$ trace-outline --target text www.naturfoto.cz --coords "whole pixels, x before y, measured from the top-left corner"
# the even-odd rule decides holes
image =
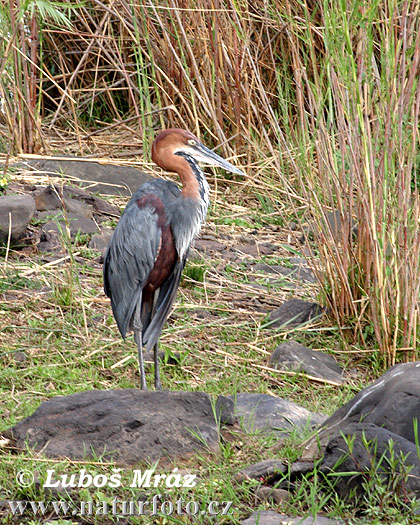
[[[54,512],[57,516],[64,515],[96,516],[100,515],[125,516],[158,515],[168,516],[175,515],[184,515],[193,516],[200,515],[220,516],[229,515],[232,503],[231,501],[225,502],[212,501],[205,505],[201,506],[194,500],[186,501],[180,498],[174,502],[167,500],[161,501],[157,494],[149,501],[124,501],[116,499],[109,503],[104,501],[97,502],[89,501],[81,501],[77,505],[62,500],[49,502],[39,501],[9,501],[8,504],[13,515],[22,515],[28,513],[35,515],[42,516]]]

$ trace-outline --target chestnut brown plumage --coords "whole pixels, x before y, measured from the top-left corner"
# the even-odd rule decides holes
[[[155,388],[161,389],[158,354],[158,340],[173,303],[192,240],[198,234],[205,219],[209,202],[209,187],[198,162],[220,167],[233,173],[244,175],[240,170],[207,148],[191,132],[181,129],[168,129],[159,133],[152,145],[152,160],[166,171],[179,173],[182,184],[182,190],[173,182],[158,179],[147,182],[136,191],[127,205],[110,241],[104,260],[104,290],[111,300],[112,310],[122,337],[125,338],[128,331],[133,330],[137,345],[142,390],[147,388],[144,368],[143,347],[154,349],[155,377]]]

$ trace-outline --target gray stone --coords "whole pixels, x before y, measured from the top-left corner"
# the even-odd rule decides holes
[[[254,242],[253,244],[239,245],[235,247],[235,251],[240,254],[243,254],[254,257],[259,257],[262,255],[270,255],[278,250],[277,246],[269,243],[258,243]]]
[[[242,525],[281,525],[281,516],[277,513],[273,511],[258,511],[254,513],[248,518],[242,522]]]
[[[404,494],[412,491],[418,498],[420,494],[420,464],[415,444],[399,435],[371,423],[351,423],[338,429],[330,436],[320,468],[325,473],[334,472],[348,473],[343,476],[333,477],[336,481],[334,488],[342,498],[348,498],[353,490],[357,496],[362,496],[364,492],[363,484],[369,476],[368,471],[374,469],[386,482],[390,476],[395,476],[395,472],[405,472],[409,470],[406,481],[401,479],[399,486],[394,486],[395,479],[392,483],[392,490],[399,490]],[[391,441],[394,460],[390,461],[391,456],[390,447]],[[351,438],[351,451],[348,444]],[[351,472],[351,476],[347,475]]]
[[[283,514],[279,514],[273,511],[258,511],[242,522],[242,525],[336,525],[345,523],[341,520],[331,519],[323,516],[309,517],[304,518],[300,517],[294,518]]]
[[[255,492],[255,496],[260,500],[265,501],[272,502],[276,504],[280,504],[291,499],[291,494],[287,490],[278,488],[274,488],[266,486],[262,486],[257,488]]]
[[[296,427],[303,430],[308,423],[311,426],[319,424],[325,419],[325,415],[315,414],[292,402],[266,394],[250,393],[241,393],[236,396],[231,396],[235,403],[235,413],[242,423],[247,432],[264,431],[283,433],[288,433]]]
[[[104,229],[101,233],[97,233],[92,236],[90,241],[88,247],[97,251],[104,255],[108,245],[113,233],[112,229]]]
[[[357,225],[354,219],[350,217],[350,219],[345,217],[343,221],[341,210],[335,210],[325,215],[325,221],[321,218],[319,219],[321,222],[320,226],[311,225],[304,228],[304,232],[300,240],[301,243],[306,242],[307,238],[312,240],[321,225],[324,232],[326,232],[337,242],[342,241],[343,237],[350,234],[354,236],[357,235]]]
[[[351,400],[336,411],[331,417],[326,420],[316,434],[304,444],[302,458],[316,458],[322,456],[325,469],[331,468],[348,449],[342,435],[354,435],[353,456],[347,457],[339,470],[343,472],[355,471],[355,463],[360,464],[362,470],[372,465],[382,454],[389,455],[389,441],[393,441],[397,457],[399,452],[407,456],[408,465],[413,465],[412,475],[407,482],[408,489],[420,496],[420,466],[416,448],[415,426],[420,419],[420,361],[396,365],[366,388],[362,390]],[[346,476],[338,479],[337,484],[342,494],[347,494],[351,487],[361,491],[361,476],[355,475],[354,482]],[[376,443],[368,454],[363,439],[372,440]],[[386,476],[386,459],[381,462]]]
[[[206,253],[211,252],[224,252],[228,247],[224,244],[216,241],[204,239],[195,239],[193,245],[194,248],[198,251]]]
[[[265,326],[271,328],[276,328],[280,327],[285,328],[295,327],[305,323],[323,314],[324,310],[318,303],[305,301],[300,299],[293,298],[284,302],[280,307],[270,313],[269,318],[269,323]]]
[[[292,266],[272,265],[260,263],[254,266],[254,270],[258,272],[268,273],[301,281],[304,281],[312,283],[316,282],[316,278],[311,268],[308,267],[303,259],[293,258],[290,261]]]
[[[333,357],[322,352],[313,350],[302,345],[294,341],[287,341],[278,346],[271,355],[269,361],[270,366],[282,370],[290,370],[298,372],[303,372],[309,375],[340,383],[344,381],[341,368],[336,362]]]
[[[99,229],[95,222],[91,219],[86,219],[86,218],[73,213],[67,213],[66,216],[71,237],[75,237],[77,233],[86,234],[97,233]],[[46,233],[53,232],[61,233],[66,231],[66,221],[60,213],[55,219],[50,221],[42,226],[42,231]]]
[[[62,200],[60,197],[59,189],[52,186],[47,187],[42,187],[35,190],[32,194],[36,204],[37,211],[47,211],[62,208]]]
[[[345,426],[349,423],[356,422],[373,423],[405,438],[415,444],[414,420],[420,421],[420,361],[395,365],[379,378],[361,391],[352,399],[340,408],[322,424],[324,432]]]
[[[63,207],[63,201],[68,212],[73,212],[91,219],[93,209],[98,213],[118,217],[120,216],[119,208],[81,188],[75,186],[67,185],[62,187],[51,185],[47,187],[37,187],[33,194],[38,211],[43,212],[50,210],[59,209]]]
[[[280,460],[276,459],[266,459],[268,460],[263,460],[257,463],[244,468],[234,476],[237,482],[242,482],[248,480],[266,481],[267,478],[271,477],[276,474],[280,473],[281,474],[286,473],[288,469],[286,464]]]
[[[234,401],[230,397],[222,396],[224,395],[219,395],[216,402],[216,412],[220,421],[224,424],[233,425],[237,420],[237,419],[234,413]]]
[[[107,195],[115,195],[130,196],[145,182],[154,178],[150,175],[145,173],[133,167],[101,163],[73,158],[67,160],[45,159],[32,159],[25,161],[25,164],[37,170],[55,174],[57,177],[66,175],[72,177],[72,184],[76,184],[88,189],[93,192],[97,192]]]
[[[93,211],[92,207],[85,203],[81,201],[75,199],[64,197],[64,203],[67,213],[72,213],[79,216],[83,217],[87,219],[91,219],[93,215]]]
[[[160,458],[168,457],[171,461],[174,457],[186,458],[198,451],[208,450],[216,453],[219,449],[219,430],[216,422],[210,397],[204,392],[143,391],[134,389],[108,391],[92,390],[67,396],[58,396],[44,402],[33,414],[5,432],[5,437],[13,440],[17,447],[24,448],[29,445],[49,457],[56,458],[66,457],[75,460],[86,459],[103,455],[121,464],[131,465],[140,461],[154,461]]]
[[[46,232],[41,229],[40,242],[36,245],[38,252],[45,253],[54,253],[63,251],[64,247],[61,234],[57,231],[48,231]]]
[[[0,197],[0,242],[5,243],[7,242],[9,235],[9,226],[11,229],[11,240],[14,241],[19,240],[24,234],[29,223],[34,215],[36,209],[34,199],[29,195],[8,195]]]

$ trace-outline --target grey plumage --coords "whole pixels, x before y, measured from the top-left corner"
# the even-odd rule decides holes
[[[189,131],[178,129],[167,129],[158,134],[152,145],[152,160],[164,170],[179,174],[183,187],[182,192],[176,184],[162,180],[150,181],[139,188],[129,202],[110,241],[104,260],[104,290],[111,300],[112,309],[121,335],[125,338],[128,331],[133,330],[138,352],[141,388],[146,389],[143,347],[154,350],[155,378],[155,388],[161,388],[158,352],[158,340],[173,303],[191,243],[200,230],[205,219],[209,202],[209,186],[197,162],[206,162],[238,174],[243,174],[240,170],[207,148]]]
[[[144,184],[137,190],[128,203],[112,237],[104,258],[104,287],[106,295],[111,299],[112,310],[122,337],[125,338],[127,331],[131,330],[135,309],[141,302],[143,288],[156,260],[161,240],[161,233],[158,223],[158,217],[152,207],[138,208],[137,201],[146,195],[153,194],[169,205],[165,210],[168,224],[172,225],[176,211],[176,206],[170,206],[180,198],[181,192],[176,184],[168,181],[160,180],[154,180]],[[155,307],[155,313],[149,321],[143,324],[143,344],[151,349],[158,339],[175,295],[187,255],[187,253],[179,261],[171,278],[159,291]],[[170,300],[170,304],[164,304],[163,299]]]

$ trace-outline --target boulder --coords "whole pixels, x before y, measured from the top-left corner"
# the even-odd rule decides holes
[[[22,238],[29,223],[34,215],[36,209],[34,199],[29,195],[8,195],[4,196],[0,196],[0,243],[6,243],[9,236],[9,227],[11,234],[11,239],[13,242]]]
[[[241,393],[234,396],[229,396],[235,401],[235,415],[239,418],[247,432],[263,431],[266,432],[276,432],[282,434],[289,433],[296,427],[303,429],[308,425],[313,426],[321,423],[326,417],[319,414],[315,414],[300,406],[292,402],[266,394],[252,393]]]
[[[59,232],[57,233],[66,232],[67,222],[71,237],[75,237],[78,233],[85,234],[91,234],[99,231],[97,224],[92,219],[88,219],[74,213],[66,213],[66,220],[60,212],[57,217],[43,225],[41,229],[42,233]]]
[[[323,314],[324,310],[318,303],[305,301],[297,298],[293,298],[284,302],[280,307],[270,313],[269,317],[269,321],[266,326],[270,328],[289,328],[298,326],[307,322]]]
[[[112,164],[100,163],[96,161],[90,161],[73,158],[65,159],[62,158],[58,159],[30,159],[25,161],[25,164],[39,171],[44,171],[50,174],[54,174],[58,177],[68,176],[72,178],[72,183],[87,188],[91,191],[108,195],[112,195],[131,196],[143,183],[154,178],[150,175],[145,173],[136,168],[129,166],[123,166]]]
[[[253,267],[256,272],[259,272],[271,274],[275,277],[287,277],[294,280],[312,283],[316,282],[316,277],[312,269],[308,267],[305,260],[301,258],[289,258],[290,266],[276,265],[271,265],[263,263],[255,264]]]
[[[275,474],[284,474],[288,469],[287,465],[283,461],[276,459],[266,459],[268,460],[263,460],[257,463],[244,468],[235,475],[235,480],[238,482],[242,482],[246,480],[253,480],[262,481],[267,478],[271,477]]]
[[[333,476],[336,481],[334,486],[341,498],[347,499],[353,492],[359,496],[363,496],[364,492],[363,483],[369,481],[370,471],[382,477],[385,483],[389,483],[391,479],[390,490],[399,490],[404,494],[411,492],[420,497],[420,463],[415,444],[399,435],[371,423],[351,423],[333,432],[329,439],[320,468],[322,472],[328,473],[333,472],[346,474],[342,476]],[[400,473],[400,481],[396,483],[396,473]],[[348,473],[352,473],[351,477]]]
[[[411,471],[405,481],[400,475],[399,486],[394,490],[412,491],[418,498],[420,494],[420,463],[417,451],[416,438],[420,416],[420,361],[395,365],[370,385],[362,390],[352,399],[325,421],[315,435],[305,443],[302,459],[322,457],[322,469],[327,472],[333,470],[344,473],[355,472],[349,479],[348,474],[337,479],[337,489],[342,496],[348,496],[352,489],[360,495],[363,491],[362,483],[369,475],[366,471],[379,467],[379,473],[385,480],[394,472],[406,472],[408,467]],[[391,456],[390,448],[394,450],[394,462],[388,460]],[[405,461],[401,461],[401,456],[405,456]],[[349,451],[348,442],[352,443]]]
[[[318,351],[313,350],[291,340],[283,343],[276,348],[271,355],[269,361],[269,366],[282,370],[290,370],[298,372],[303,372],[312,376],[340,383],[344,381],[342,374],[342,370],[331,355]]]
[[[69,458],[75,461],[105,455],[118,463],[130,465],[142,461],[155,461],[160,458],[188,457],[197,451],[209,450],[214,452],[219,450],[219,431],[210,397],[204,392],[146,391],[133,389],[106,391],[92,390],[67,396],[59,396],[44,402],[33,414],[5,432],[6,436],[14,441],[20,449],[29,446],[51,458]]]
[[[97,251],[104,255],[109,243],[113,233],[113,230],[106,228],[101,233],[97,233],[92,236],[90,241],[88,247]]]

